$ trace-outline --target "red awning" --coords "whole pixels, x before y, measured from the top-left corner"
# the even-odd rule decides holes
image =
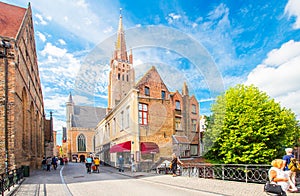
[[[142,154],[153,153],[157,153],[159,152],[159,148],[157,144],[153,142],[141,142],[141,152]]]
[[[130,152],[131,150],[131,141],[126,141],[126,142],[115,145],[110,148],[110,153],[121,152]]]

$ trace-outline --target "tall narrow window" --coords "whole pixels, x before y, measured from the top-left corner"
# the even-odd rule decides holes
[[[121,131],[125,130],[124,129],[124,111],[122,111],[121,114]]]
[[[165,91],[161,91],[161,97],[164,101],[165,97]]]
[[[192,104],[192,113],[196,114],[196,105],[194,104]]]
[[[125,128],[129,128],[129,124],[130,120],[129,122],[130,118],[129,105],[126,109],[126,119]]]
[[[192,131],[194,132],[198,131],[196,129],[197,125],[197,121],[194,119],[192,119]]]
[[[181,123],[181,118],[177,117],[175,119],[175,129],[178,130],[182,130]]]
[[[146,96],[150,96],[150,91],[149,87],[145,86],[145,94]]]
[[[118,73],[118,80],[120,80],[120,73]]]
[[[148,105],[143,103],[139,103],[139,124],[142,125],[147,125],[148,123]]]
[[[176,110],[181,110],[180,101],[176,100]]]
[[[113,118],[113,135],[117,134],[116,133],[116,120],[117,119]]]
[[[86,151],[86,140],[84,135],[82,134],[81,133],[78,137],[77,141],[78,145],[78,151],[82,151],[80,152],[85,151]]]

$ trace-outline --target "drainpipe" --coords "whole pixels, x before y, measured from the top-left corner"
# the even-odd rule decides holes
[[[5,172],[7,173],[8,171],[9,161],[8,136],[8,68],[7,53],[7,49],[11,48],[11,44],[9,42],[2,40],[1,39],[0,45],[3,49],[3,52],[0,57],[2,57],[4,60],[4,72],[5,76],[4,83],[5,94],[4,107],[4,120],[5,138]]]

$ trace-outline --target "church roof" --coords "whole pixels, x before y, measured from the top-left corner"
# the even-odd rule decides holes
[[[74,105],[74,115],[72,115],[72,127],[91,128],[95,128],[100,121],[105,118],[106,112],[106,108],[95,107],[87,106],[80,106]]]
[[[27,9],[19,7],[12,5],[7,4],[2,2],[0,2],[0,36],[8,37],[12,38],[16,38],[19,30],[21,26],[23,20]]]

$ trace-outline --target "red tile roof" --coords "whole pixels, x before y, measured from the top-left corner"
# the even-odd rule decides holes
[[[174,135],[174,137],[176,141],[176,143],[187,144],[189,144],[190,143],[187,137],[185,136],[180,136]]]
[[[16,38],[18,32],[22,23],[22,21],[26,12],[27,9],[19,7],[1,2],[0,3],[0,36],[7,37]]]

